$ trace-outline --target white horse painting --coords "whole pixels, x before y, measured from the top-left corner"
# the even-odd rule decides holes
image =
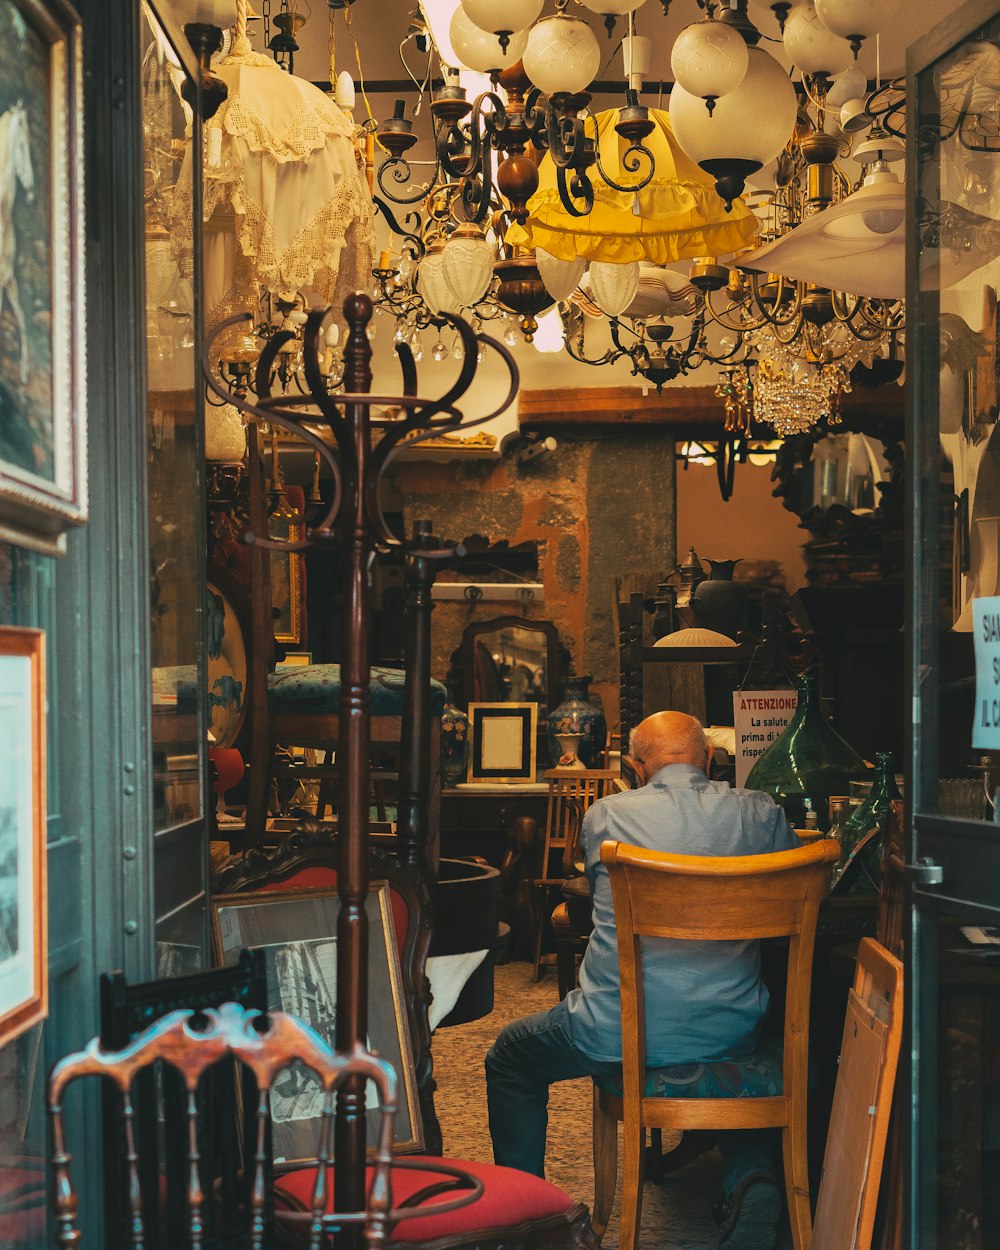
[[[28,116],[23,101],[19,101],[0,116],[0,312],[5,298],[14,313],[20,340],[20,373],[22,385],[28,380],[29,358],[26,323],[21,305],[16,275],[17,243],[14,227],[13,212],[15,197],[21,187],[30,203],[34,195],[34,184]]]

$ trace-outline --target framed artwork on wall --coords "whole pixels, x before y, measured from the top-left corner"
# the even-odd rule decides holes
[[[82,114],[82,29],[73,9],[61,0],[0,0],[0,44],[5,50],[0,66],[0,373],[0,539],[52,555],[65,550],[65,528],[87,520]]]
[[[44,665],[44,636],[41,631],[0,626],[0,741],[5,745],[0,753],[0,1049],[47,1014],[46,816]]]
[[[334,890],[293,890],[215,896],[211,902],[214,953],[223,965],[235,964],[244,946],[264,950],[268,987],[268,1006],[298,1015],[334,1047],[336,1025],[338,920],[341,902]],[[392,924],[387,883],[374,882],[365,904],[369,923],[368,1046],[392,1064],[399,1081],[399,1109],[396,1117],[395,1149],[420,1150],[424,1146],[415,1070],[403,999],[401,971]],[[324,1102],[323,1086],[307,1069],[293,1066],[271,1092],[274,1163],[306,1160],[314,1154]],[[366,1100],[369,1144],[377,1140],[379,1113],[374,1088],[370,1084]]]
[[[470,750],[469,782],[530,782],[535,779],[538,703],[473,703],[468,706]]]

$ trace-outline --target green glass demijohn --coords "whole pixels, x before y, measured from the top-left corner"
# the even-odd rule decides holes
[[[875,777],[868,795],[843,825],[841,862],[835,877],[844,877],[844,887],[863,893],[877,893],[881,874],[881,836],[884,832],[891,802],[901,797],[893,770],[893,756],[889,753],[877,753],[875,759]],[[880,832],[857,854],[862,863],[853,863],[860,844],[873,829]]]
[[[818,814],[820,826],[825,830],[829,820],[829,797],[848,793],[850,781],[864,778],[867,771],[861,758],[836,732],[826,719],[820,704],[815,676],[800,676],[796,682],[798,700],[793,718],[781,734],[759,758],[750,773],[746,783],[747,788],[769,794],[782,806],[793,827],[804,827],[807,804]]]

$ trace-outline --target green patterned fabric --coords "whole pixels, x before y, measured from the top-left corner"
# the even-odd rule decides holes
[[[339,664],[298,666],[274,671],[268,677],[268,699],[271,712],[336,713],[339,709],[341,678]],[[373,716],[402,716],[405,673],[401,670],[373,666],[371,670],[371,696],[370,709]],[[439,682],[431,680],[431,715],[441,715],[445,702],[445,687]]]
[[[776,1096],[781,1094],[783,1085],[783,1048],[780,1039],[763,1040],[752,1054],[744,1058],[647,1069],[645,1096],[671,1098],[726,1098]],[[620,1074],[594,1077],[598,1087],[604,1092],[621,1097],[624,1091]]]

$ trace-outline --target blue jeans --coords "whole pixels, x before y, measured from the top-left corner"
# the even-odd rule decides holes
[[[521,1018],[503,1029],[485,1059],[489,1120],[495,1163],[543,1177],[547,1119],[548,1088],[553,1082],[590,1076],[612,1075],[621,1078],[621,1064],[593,1060],[576,1047],[565,1023],[565,1011],[558,1007]],[[725,1164],[724,1186],[727,1197],[746,1174],[759,1171],[774,1177],[774,1132],[759,1131],[719,1131],[716,1140]]]

